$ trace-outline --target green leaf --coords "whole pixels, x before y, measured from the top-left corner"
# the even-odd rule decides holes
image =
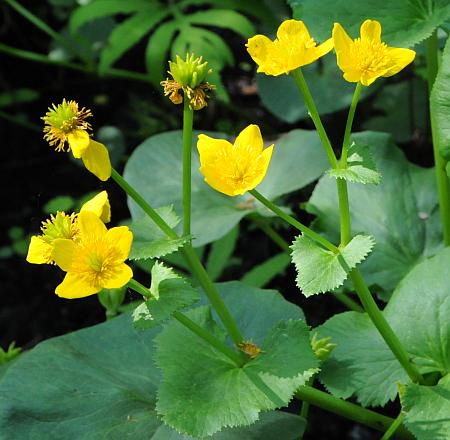
[[[446,248],[433,257],[424,261],[415,267],[401,282],[383,312],[384,316],[407,351],[411,360],[417,365],[423,374],[435,372],[439,372],[444,375],[450,373],[450,304],[448,290],[450,279],[448,269],[450,262],[450,249]],[[348,312],[336,315],[317,329],[320,337],[330,337],[337,346],[323,365],[320,379],[330,392],[341,398],[347,398],[353,395],[365,406],[383,405],[396,397],[398,383],[409,383],[409,378],[369,318],[366,313]]]
[[[80,7],[75,10],[70,17],[70,29],[73,34],[84,24],[96,19],[117,14],[124,14],[144,10],[149,4],[148,0],[128,0],[125,2],[122,0],[96,0]]]
[[[390,292],[398,283],[414,266],[425,258],[435,253],[441,246],[440,226],[436,195],[434,170],[418,167],[408,162],[401,151],[395,146],[387,133],[364,132],[351,136],[355,144],[368,145],[378,170],[383,177],[379,185],[358,185],[350,184],[348,188],[350,206],[352,234],[361,233],[373,235],[377,245],[371,255],[361,265],[360,269],[369,285],[375,284]],[[325,233],[332,241],[339,241],[339,213],[336,186],[334,181],[325,176],[319,181],[307,206],[308,211],[317,216],[314,225],[315,229]]]
[[[153,339],[159,329],[140,332],[132,328],[129,315],[123,315],[102,324],[43,342],[14,361],[0,382],[0,431],[5,438],[13,440],[37,438],[97,440],[101,438],[122,439],[126,438],[164,440],[194,440],[176,432],[161,423],[155,412],[156,390],[160,380],[160,370],[154,366],[154,349]],[[219,286],[220,292],[232,313],[239,321],[241,330],[256,335],[266,333],[266,325],[273,326],[276,319],[301,319],[302,314],[300,309],[284,300],[277,292],[245,287],[246,295],[242,295],[243,288],[241,283],[227,283]],[[304,419],[285,413],[273,412],[261,415],[261,421],[242,429],[227,429],[213,436],[210,440],[253,440],[257,438],[296,440],[304,431]],[[250,313],[258,306],[258,314]]]
[[[149,138],[134,151],[126,165],[124,176],[153,207],[160,207],[172,203],[176,212],[182,212],[182,184],[179,177],[182,173],[182,156],[181,152],[182,136],[180,130],[156,135]],[[327,166],[327,160],[316,133],[311,131],[295,130],[277,140],[267,175],[263,182],[258,186],[258,190],[267,197],[272,199],[304,187],[319,177]],[[228,197],[214,190],[207,185],[199,171],[199,160],[195,145],[198,139],[195,132],[193,142],[192,173],[192,232],[195,247],[221,238],[235,226],[245,216],[261,208],[250,195]],[[142,210],[129,198],[129,207],[133,220],[139,219],[144,215]],[[206,133],[214,137],[225,137],[217,133]],[[164,186],[155,183],[164,181]]]
[[[32,89],[24,88],[20,88],[0,93],[0,108],[6,107],[23,103],[33,102],[39,98],[39,93]]]
[[[166,236],[149,217],[145,216],[133,222],[130,227],[133,233],[133,243],[129,258],[133,260],[154,258],[158,258],[174,252],[183,246],[189,239],[189,237],[182,237],[178,239],[172,239]],[[179,224],[180,220],[173,210],[171,206],[169,207],[163,207],[156,210],[161,217],[166,221],[171,228],[175,227]]]
[[[206,268],[209,275],[212,280],[217,280],[229,264],[229,260],[233,253],[239,236],[239,227],[236,226],[222,238],[212,243],[211,248],[206,263]]]
[[[322,247],[312,240],[304,235],[301,235],[296,238],[291,247],[292,251],[292,260],[295,265],[297,272],[296,283],[306,297],[316,294],[331,291],[342,285],[351,269],[364,260],[371,250],[374,245],[373,237],[360,235],[355,236],[345,247],[341,248],[339,253],[334,253]]]
[[[402,404],[402,408],[405,413],[405,417],[404,424],[419,440],[448,440],[450,432],[450,374],[441,379],[437,385],[433,386],[422,386],[414,384],[410,384],[405,387],[405,392],[401,399]]]
[[[442,156],[448,161],[450,158],[450,123],[449,119],[450,109],[450,38],[448,38],[442,57],[442,61],[430,96],[430,108],[432,120],[436,134],[436,138],[434,141],[439,146],[439,150]]]
[[[290,401],[297,388],[303,384],[317,371],[318,362],[311,349],[308,330],[305,322],[293,320],[279,323],[269,331],[261,347],[263,352],[243,367],[238,367],[227,357],[177,322],[170,323],[156,338],[156,362],[163,372],[163,380],[158,391],[157,411],[165,422],[179,431],[197,437],[212,435],[223,428],[251,424],[257,420],[259,412],[284,406]],[[225,333],[212,319],[209,306],[204,306],[186,313],[190,318],[214,334],[218,338],[225,342]]]
[[[133,322],[135,327],[139,329],[147,329],[159,324],[167,319],[175,312],[193,304],[199,300],[199,294],[197,290],[191,286],[188,282],[177,275],[172,269],[165,266],[162,263],[156,262],[151,271],[152,280],[150,290],[152,296],[136,308],[133,312]]]
[[[302,70],[316,104],[321,115],[329,114],[349,107],[351,102],[354,90],[354,85],[342,80],[342,75],[336,66],[336,61],[333,55],[322,57],[320,62],[303,67]],[[261,99],[263,104],[271,113],[284,122],[293,123],[308,117],[308,112],[301,95],[293,79],[288,75],[282,75],[275,77],[262,74],[256,74],[256,81]],[[363,99],[376,90],[376,86],[364,88],[361,99]]]
[[[47,214],[56,214],[57,211],[63,211],[67,212],[75,205],[75,201],[72,197],[68,196],[57,196],[48,201],[43,207],[43,212]]]
[[[450,5],[447,0],[435,0],[431,2],[427,0],[398,0],[391,2],[384,2],[380,0],[368,0],[364,2],[359,2],[350,5],[347,0],[323,0],[319,2],[315,0],[289,0],[295,19],[303,20],[307,25],[312,37],[321,41],[330,37],[334,22],[339,22],[353,39],[358,37],[360,25],[368,18],[380,21],[382,28],[382,40],[392,46],[403,47],[410,47],[415,45],[430,36],[432,32],[450,16]]]
[[[130,18],[116,26],[109,37],[107,46],[102,52],[100,58],[99,69],[100,73],[104,73],[128,50],[133,46],[160,21],[169,13],[165,10],[160,11],[156,8],[147,8],[145,11],[137,13]]]
[[[263,287],[269,283],[273,278],[283,272],[291,264],[291,259],[289,255],[284,252],[282,252],[270,258],[264,262],[254,267],[242,277],[241,281],[255,287]]]
[[[347,169],[331,169],[326,172],[331,177],[344,179],[351,182],[356,182],[364,184],[380,184],[381,176],[377,169],[372,157],[368,146],[352,143],[348,152]]]

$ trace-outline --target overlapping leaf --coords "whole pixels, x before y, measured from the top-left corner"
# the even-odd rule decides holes
[[[343,284],[350,270],[366,258],[374,245],[373,238],[369,236],[357,235],[344,247],[337,253],[325,249],[309,238],[305,236],[298,236],[291,247],[292,251],[292,259],[297,270],[297,285],[305,296],[331,291]]]
[[[125,168],[125,177],[154,208],[172,203],[176,212],[182,212],[182,184],[179,177],[182,173],[182,156],[181,152],[182,138],[181,132],[177,131],[151,136],[133,152]],[[277,140],[267,176],[258,188],[263,195],[272,199],[301,188],[318,178],[326,168],[327,161],[317,134],[311,131],[295,130]],[[205,182],[199,171],[199,161],[195,146],[193,145],[192,172],[192,234],[194,238],[194,245],[199,246],[222,237],[246,215],[261,208],[250,195],[231,197],[226,196],[210,188]],[[140,219],[144,212],[130,199],[129,206],[133,219]],[[219,137],[218,133],[209,133],[209,135]],[[194,135],[193,143],[197,141]],[[164,185],[157,184],[164,181]]]
[[[156,360],[163,373],[163,380],[158,391],[157,411],[162,415],[163,420],[178,431],[198,437],[211,435],[225,427],[248,425],[255,422],[258,418],[259,412],[286,406],[299,386],[305,383],[317,370],[318,362],[311,349],[308,330],[304,321],[299,320],[281,321],[270,329],[261,347],[263,352],[243,367],[239,367],[223,354],[177,322],[170,323],[156,338],[157,351]],[[222,341],[226,338],[225,332],[212,320],[209,307],[204,306],[187,313],[190,318],[209,331]]]
[[[450,373],[450,300],[449,293],[450,277],[448,269],[450,264],[450,249],[446,248],[433,257],[420,263],[402,280],[385,309],[384,315],[414,362],[423,373],[439,372],[444,375]],[[396,397],[398,383],[409,383],[409,378],[384,341],[367,315],[355,312],[347,312],[333,317],[318,329],[319,337],[330,337],[337,346],[323,366],[320,378],[324,385],[335,395],[346,399],[354,394],[363,405],[382,405]]]
[[[450,5],[447,0],[398,0],[387,2],[380,0],[367,0],[363,2],[350,2],[346,0],[323,0],[319,2],[315,0],[289,0],[295,18],[304,21],[307,25],[313,37],[321,41],[330,37],[334,22],[339,22],[354,39],[359,35],[359,28],[363,21],[369,18],[380,21],[382,28],[382,39],[390,45],[400,47],[410,47],[415,45],[430,36],[433,31],[450,17]]]
[[[377,186],[352,184],[348,185],[352,230],[352,234],[361,233],[373,235],[377,245],[369,257],[359,266],[368,284],[375,284],[390,292],[412,268],[426,257],[434,254],[441,245],[441,240],[434,171],[416,166],[408,162],[401,151],[392,142],[389,135],[383,133],[363,132],[351,137],[355,143],[369,146],[371,154],[382,177],[381,183]],[[307,206],[308,211],[316,215],[315,228],[324,233],[333,241],[339,241],[339,214],[336,185],[333,180],[326,176],[319,181]]]

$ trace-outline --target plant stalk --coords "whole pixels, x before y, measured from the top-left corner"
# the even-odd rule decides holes
[[[190,235],[191,231],[191,160],[192,154],[191,150],[192,142],[193,118],[193,110],[189,104],[189,100],[184,97],[183,124],[183,235],[186,236]]]
[[[380,440],[387,440],[391,439],[403,422],[404,418],[404,413],[400,412],[400,413],[394,421],[389,428],[384,434]]]
[[[239,367],[243,366],[245,363],[244,357],[240,355],[210,333],[189,318],[184,314],[178,311],[176,311],[171,315],[183,325],[202,339],[207,342],[234,362]],[[144,285],[133,279],[128,282],[128,287],[134,290],[146,298],[150,298],[152,296],[150,291]]]
[[[347,185],[347,180],[339,178],[336,180],[338,196],[339,203],[340,223],[340,244],[343,246],[347,245],[351,239],[351,225],[350,212],[348,192]]]
[[[441,222],[443,233],[444,245],[450,246],[450,200],[449,181],[445,169],[446,163],[440,153],[439,148],[438,136],[436,132],[436,121],[434,111],[430,104],[430,117],[435,168],[436,177],[439,200],[439,206]],[[426,51],[427,73],[429,95],[431,93],[438,70],[438,57],[437,30],[431,35],[426,42]]]
[[[295,397],[301,400],[306,401],[313,405],[342,416],[349,419],[383,432],[387,430],[391,426],[394,421],[392,418],[377,413],[354,404],[337,398],[329,394],[308,386],[303,386],[297,390]],[[415,439],[402,425],[397,429],[397,435],[406,439]]]

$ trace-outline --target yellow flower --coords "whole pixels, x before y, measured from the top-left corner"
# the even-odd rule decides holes
[[[360,38],[351,39],[339,23],[335,23],[332,34],[339,68],[344,72],[344,78],[350,82],[360,82],[367,87],[374,82],[377,78],[393,76],[413,61],[415,57],[415,52],[409,49],[389,47],[385,43],[381,42],[381,26],[379,22],[374,20],[367,20],[361,25],[360,32]]]
[[[249,39],[246,45],[248,51],[251,57],[259,66],[257,71],[270,75],[276,76],[287,73],[300,67],[311,63],[328,53],[333,47],[333,42],[331,38],[319,45],[311,37],[307,28],[302,21],[292,20],[285,20],[279,27],[277,31],[277,38],[273,41],[263,35],[257,35]]]
[[[79,232],[77,221],[77,215],[73,213],[69,215],[63,212],[57,212],[56,215],[51,215],[49,219],[43,222],[41,227],[42,235],[32,236],[31,239],[26,259],[29,263],[36,264],[55,264],[52,256],[53,248],[53,244],[56,239],[61,239],[76,240]],[[81,206],[81,211],[92,211],[105,223],[110,221],[110,205],[107,192],[103,191]]]
[[[100,219],[92,211],[82,211],[78,216],[79,235],[76,241],[65,239],[58,239],[54,241],[52,256],[58,266],[67,273],[62,283],[58,285],[55,292],[58,296],[71,299],[85,297],[97,293],[104,288],[118,288],[124,286],[133,276],[132,270],[124,261],[128,258],[133,238],[131,231],[126,226],[116,227],[108,230]]]
[[[203,134],[199,134],[197,146],[200,156],[200,171],[209,185],[218,191],[231,196],[241,195],[257,186],[263,179],[267,171],[273,150],[273,145],[263,150],[263,140],[258,125],[248,125],[238,136],[233,144],[223,139],[215,139]]]
[[[66,143],[68,144],[67,151],[71,150],[75,158],[81,158],[86,168],[100,179],[104,181],[110,178],[111,172],[111,165],[108,151],[104,145],[90,138],[89,132],[92,126],[84,120],[92,115],[91,111],[85,108],[79,109],[78,104],[74,101],[66,101],[64,98],[62,103],[58,105],[53,104],[53,108],[49,108],[45,116],[41,118],[45,122],[44,131],[44,139],[48,141],[51,146],[55,146],[56,151],[66,151]]]

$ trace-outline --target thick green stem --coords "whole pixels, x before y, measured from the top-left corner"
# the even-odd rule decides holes
[[[430,111],[431,127],[436,178],[439,198],[439,205],[441,222],[443,233],[444,242],[446,246],[450,246],[450,198],[449,183],[445,168],[446,164],[440,153],[438,138],[436,131],[436,118],[432,107],[430,105]],[[427,71],[429,94],[431,92],[438,70],[438,53],[437,34],[436,31],[427,39],[426,48]]]
[[[197,280],[204,290],[211,304],[216,311],[225,327],[233,340],[237,345],[244,340],[239,330],[226,305],[223,301],[220,295],[190,244],[186,244],[182,249],[184,256]],[[180,238],[178,236],[162,218],[143,198],[117,171],[113,169],[111,176],[115,181],[141,208],[168,237],[174,239]]]
[[[327,135],[320,118],[318,111],[316,107],[313,99],[303,75],[301,68],[299,68],[291,72],[291,74],[304,99],[306,106],[315,126],[325,150],[328,157],[330,163],[333,168],[338,168],[338,163],[330,141]]]
[[[230,359],[239,367],[243,366],[245,363],[244,357],[240,355],[210,333],[179,311],[176,311],[171,315],[182,324],[202,339],[224,354]],[[152,296],[150,290],[136,280],[132,279],[128,282],[128,287],[134,290],[142,295],[146,298],[150,298]]]
[[[351,227],[350,214],[348,193],[347,184],[347,180],[338,178],[336,181],[337,185],[338,196],[340,217],[340,244],[343,246],[347,245],[351,239]]]
[[[304,225],[299,222],[291,216],[287,214],[276,205],[266,198],[255,189],[249,191],[255,198],[263,204],[269,209],[276,214],[281,218],[293,226],[307,236],[313,240],[319,243],[327,249],[328,249],[336,253],[340,250],[334,245],[311,229]]]
[[[313,405],[342,416],[380,431],[384,432],[391,426],[394,421],[392,418],[382,415],[349,402],[337,398],[331,395],[308,386],[303,386],[297,390],[295,397],[301,400],[306,401]],[[410,439],[415,438],[401,425],[396,433],[403,438]]]
[[[383,338],[412,381],[419,383],[424,383],[424,379],[416,366],[411,361],[408,354],[393,330],[384,317],[374,300],[360,273],[357,269],[353,269],[350,274],[352,280],[356,291],[365,310]]]
[[[189,100],[185,98],[184,100],[183,121],[183,235],[185,236],[190,235],[191,213],[191,160],[192,154],[191,150],[192,142],[193,118],[193,110],[189,104]]]
[[[404,418],[404,413],[401,412],[394,421],[389,428],[384,434],[381,439],[382,440],[389,440],[397,431],[403,422]]]
[[[346,168],[347,162],[349,143],[352,127],[354,116],[358,102],[360,94],[362,90],[362,86],[359,81],[356,86],[351,104],[348,115],[345,129],[341,155],[340,164],[341,168]]]

